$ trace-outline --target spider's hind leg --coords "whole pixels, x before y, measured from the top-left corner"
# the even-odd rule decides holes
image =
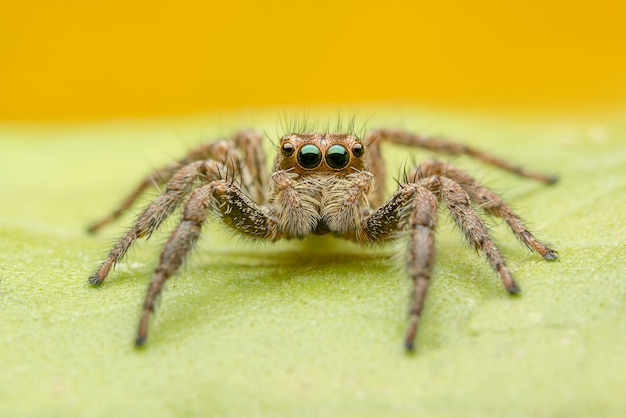
[[[398,129],[379,129],[368,132],[365,138],[369,138],[369,142],[376,142],[376,139],[393,143],[417,147],[436,152],[452,155],[466,155],[488,164],[516,174],[520,176],[533,179],[548,184],[552,184],[558,181],[558,177],[554,175],[547,175],[510,162],[486,152],[479,150],[461,143],[453,141],[440,137],[417,134]]]
[[[120,217],[122,213],[129,209],[136,200],[148,189],[152,186],[158,186],[164,184],[171,179],[175,172],[181,168],[184,164],[178,162],[174,162],[155,170],[143,178],[139,183],[110,214],[93,223],[88,226],[87,231],[92,234],[97,232],[103,227],[113,222]]]
[[[242,181],[252,185],[258,185],[259,191],[267,188],[267,174],[263,168],[265,158],[261,142],[262,138],[258,133],[247,130],[243,130],[234,134],[231,139],[214,140],[206,142],[192,149],[181,159],[154,170],[143,178],[135,187],[110,214],[91,224],[86,230],[90,233],[95,233],[105,226],[119,218],[121,214],[128,210],[139,197],[151,187],[159,187],[168,183],[178,170],[191,163],[203,160],[211,160],[218,161],[224,164],[228,172],[241,177]]]

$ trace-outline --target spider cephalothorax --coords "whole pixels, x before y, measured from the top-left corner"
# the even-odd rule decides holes
[[[237,232],[251,239],[275,241],[281,239],[302,238],[309,234],[330,234],[361,244],[378,244],[401,238],[408,240],[407,269],[413,284],[410,302],[410,317],[405,339],[406,348],[412,350],[434,262],[434,234],[440,202],[446,206],[452,218],[472,246],[483,252],[509,293],[518,293],[519,289],[475,207],[506,222],[517,237],[530,249],[551,261],[558,257],[556,252],[536,239],[509,206],[497,195],[454,166],[430,159],[415,167],[386,201],[382,186],[385,179],[385,166],[379,143],[386,141],[452,154],[466,154],[515,173],[548,183],[556,182],[556,178],[529,171],[469,147],[442,139],[412,134],[406,131],[383,129],[368,132],[362,142],[356,135],[340,133],[292,133],[280,139],[272,174],[266,172],[261,136],[252,131],[240,131],[230,139],[208,142],[192,150],[182,160],[159,169],[147,176],[113,214],[92,226],[90,230],[95,231],[116,218],[151,184],[167,184],[166,190],[144,209],[131,229],[119,239],[105,260],[89,280],[94,285],[101,284],[111,269],[138,238],[150,236],[167,216],[182,204],[182,218],[165,245],[149,286],[135,344],[142,345],[146,339],[150,314],[166,280],[177,271],[197,240],[208,213],[212,213]]]

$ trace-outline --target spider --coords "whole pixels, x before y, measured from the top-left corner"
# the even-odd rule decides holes
[[[484,254],[510,294],[518,294],[520,290],[477,210],[502,219],[525,246],[549,260],[558,259],[557,252],[535,238],[511,207],[492,191],[452,164],[436,160],[425,160],[407,173],[395,192],[386,201],[383,187],[373,187],[384,184],[386,171],[380,144],[385,141],[452,155],[464,154],[513,173],[548,184],[556,182],[558,178],[534,172],[468,146],[438,137],[431,137],[394,129],[379,129],[367,132],[362,140],[353,133],[291,133],[280,138],[272,172],[267,174],[261,134],[248,130],[238,131],[231,138],[207,142],[191,150],[183,159],[149,173],[112,214],[91,226],[89,231],[94,232],[115,219],[152,185],[166,185],[165,190],[143,210],[132,227],[120,238],[89,281],[93,285],[101,284],[115,264],[121,260],[137,239],[149,237],[173,211],[182,205],[182,217],[165,244],[147,290],[135,343],[139,347],[146,343],[150,315],[154,311],[155,302],[168,278],[175,274],[196,243],[210,212],[239,234],[254,240],[275,241],[282,239],[303,238],[309,234],[329,234],[363,245],[382,244],[402,238],[408,241],[406,260],[408,274],[412,282],[409,304],[409,319],[403,343],[407,351],[412,351],[435,259],[435,231],[440,203],[445,206],[456,225],[470,244]]]

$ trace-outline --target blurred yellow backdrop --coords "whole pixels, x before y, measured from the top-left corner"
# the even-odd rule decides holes
[[[4,1],[0,13],[0,119],[46,120],[51,119],[78,119],[175,114],[255,105],[328,104],[399,100],[438,105],[503,107],[574,106],[590,107],[626,104],[626,4],[623,0],[586,2],[554,1],[377,1],[224,1],[44,1]]]

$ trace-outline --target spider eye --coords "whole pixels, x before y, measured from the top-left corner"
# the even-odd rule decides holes
[[[363,145],[362,144],[357,142],[357,143],[354,144],[352,148],[352,152],[355,157],[361,157],[364,153],[365,149]]]
[[[331,168],[336,169],[340,169],[345,167],[348,165],[350,158],[349,154],[347,150],[343,145],[335,144],[328,148],[326,155],[326,159],[327,163]]]
[[[299,164],[306,169],[312,169],[316,167],[320,164],[322,158],[322,154],[320,149],[316,145],[308,144],[301,147],[298,153],[297,159]]]
[[[281,150],[282,154],[286,157],[290,157],[293,153],[294,152],[294,148],[293,144],[289,142],[286,142],[282,145]]]

